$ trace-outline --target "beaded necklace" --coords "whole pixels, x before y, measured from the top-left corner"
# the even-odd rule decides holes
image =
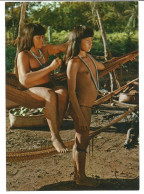
[[[41,66],[41,67],[45,67],[45,59],[43,54],[41,50],[39,48],[38,50],[40,54],[40,56],[37,56],[31,49],[30,51],[31,53],[39,63]],[[43,56],[44,64],[42,64],[40,60],[38,60],[42,58]]]
[[[97,80],[95,80],[94,76],[92,72],[92,71],[89,66],[82,58],[82,56],[81,58],[78,54],[78,56],[81,60],[86,66],[89,70],[90,72],[91,78],[94,84],[96,89],[99,91],[99,85],[98,72],[97,67],[94,61],[91,56],[87,54],[88,57],[90,58],[94,65],[96,70],[96,76]]]

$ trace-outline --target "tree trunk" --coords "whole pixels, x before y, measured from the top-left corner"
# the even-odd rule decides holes
[[[50,25],[48,29],[49,42],[53,41],[52,40],[52,27]]]
[[[98,10],[96,7],[96,12],[98,20],[100,30],[103,42],[104,46],[104,52],[105,60],[107,60],[107,57],[111,58],[112,56],[111,57],[111,52],[110,52],[108,43],[106,35],[104,29],[100,15]]]
[[[20,18],[18,31],[18,35],[15,41],[14,40],[14,44],[17,44],[19,38],[21,33],[21,28],[22,30],[25,21],[26,13],[26,9],[27,3],[25,2],[24,1],[21,5],[21,13]],[[15,62],[14,73],[17,74],[18,72],[17,71],[17,67]],[[17,56],[18,52],[17,53],[16,51],[16,55],[15,59]],[[17,51],[18,51],[18,46],[17,47]]]
[[[96,18],[96,16],[95,12],[97,3],[95,2],[96,3],[92,2],[90,4],[92,16],[93,25],[96,26],[95,23],[96,22],[99,28],[99,24]]]
[[[109,48],[106,35],[104,29],[101,19],[98,9],[96,7],[96,12],[98,20],[100,32],[101,32],[102,39],[104,47],[104,56],[105,60],[108,60],[108,57],[111,58],[111,54]],[[113,77],[111,72],[109,72],[110,79],[111,93],[113,90]]]
[[[11,7],[12,13],[12,41],[14,41],[15,35],[14,20],[14,15],[13,6]]]
[[[19,24],[19,27],[17,39],[15,40],[14,44],[17,44],[19,36],[20,36],[21,30],[24,24],[26,15],[26,10],[27,2],[23,2],[21,6],[21,12]]]
[[[22,27],[23,27],[25,20],[26,14],[26,10],[27,2],[23,2],[21,6],[21,13],[19,25],[18,37],[20,35]]]
[[[99,13],[98,8],[96,8],[96,12],[98,20],[100,32],[101,32],[102,39],[104,47],[104,56],[105,60],[108,60],[109,57],[111,59],[112,57],[109,47],[105,31],[104,30],[104,29],[101,18]],[[111,93],[113,90],[113,79],[112,72],[109,72],[110,80]],[[113,72],[117,87],[119,88],[120,86],[119,82],[117,78],[117,73],[116,75],[115,69]]]

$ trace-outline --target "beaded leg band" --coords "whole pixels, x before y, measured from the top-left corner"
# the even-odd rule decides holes
[[[83,149],[76,147],[76,151],[81,152],[87,153],[86,149]]]

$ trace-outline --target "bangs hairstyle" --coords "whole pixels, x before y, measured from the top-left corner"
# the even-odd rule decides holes
[[[42,26],[39,24],[34,24],[34,27],[33,36],[38,35],[44,35],[46,33],[46,29]]]
[[[90,28],[82,25],[78,25],[80,26],[75,27],[71,33],[70,34],[69,41],[69,45],[68,45],[65,57],[66,65],[68,61],[68,60],[79,54],[81,47],[81,40],[85,38],[92,37],[94,36],[94,32],[93,29]]]
[[[33,45],[34,45],[33,42],[33,36],[38,35],[44,35],[46,33],[46,29],[42,26],[40,24],[34,23],[28,23],[30,24],[25,24],[23,27],[21,32],[20,35],[18,43],[18,52],[20,52],[24,50],[30,50]]]

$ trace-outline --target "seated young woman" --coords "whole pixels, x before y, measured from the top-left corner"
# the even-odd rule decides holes
[[[16,60],[15,69],[20,83],[26,88],[26,92],[30,94],[32,98],[34,98],[40,101],[45,101],[45,116],[51,132],[51,138],[53,145],[58,152],[67,152],[68,150],[64,144],[60,136],[59,132],[62,122],[67,106],[68,98],[67,89],[64,87],[57,87],[52,83],[50,74],[57,68],[62,65],[62,60],[58,57],[49,64],[49,55],[57,55],[58,53],[65,52],[68,43],[60,44],[61,45],[44,44],[44,36],[46,32],[45,28],[39,24],[33,23],[28,23],[30,24],[25,24],[18,40],[18,47],[16,56]]]

